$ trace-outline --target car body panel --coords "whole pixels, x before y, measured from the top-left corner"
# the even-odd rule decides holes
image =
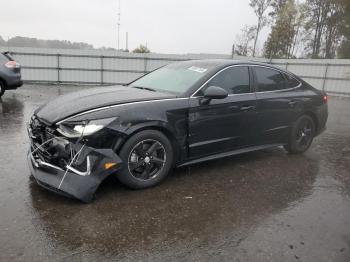
[[[124,138],[129,137],[140,130],[156,128],[164,131],[171,135],[175,143],[174,145],[179,152],[179,158],[182,159],[182,158],[186,159],[188,154],[187,145],[188,132],[187,129],[188,124],[187,120],[188,116],[189,98],[171,98],[173,99],[154,100],[125,104],[118,106],[114,106],[100,110],[93,110],[89,112],[70,119],[70,121],[83,121],[89,119],[110,118],[108,117],[118,116],[118,120],[110,124],[107,128],[121,134]],[[115,146],[114,150],[118,151],[124,143],[120,143],[120,145]]]
[[[200,157],[207,155],[214,154],[230,150],[239,149],[245,145],[249,146],[249,142],[254,134],[254,127],[257,121],[255,109],[244,111],[244,107],[256,107],[256,98],[254,93],[250,94],[228,96],[226,99],[218,100],[214,100],[208,105],[200,105],[203,98],[197,97],[191,99],[191,107],[189,111],[189,152],[191,158]],[[206,132],[202,131],[209,130]]]
[[[109,86],[107,87],[98,87],[86,90],[84,90],[60,96],[49,103],[46,104],[39,108],[36,112],[37,117],[49,124],[55,123],[67,117],[98,108],[111,106],[128,103],[153,100],[156,100],[176,97],[177,96],[166,93],[155,92],[122,86]],[[70,110],[66,110],[68,106]]]
[[[46,162],[41,161],[33,152],[33,148],[32,146],[27,155],[27,160],[31,173],[39,184],[52,191],[82,200],[84,202],[90,202],[93,200],[95,192],[104,179],[121,168],[123,164],[122,160],[110,149],[96,149],[89,147],[85,147],[74,166],[78,170],[83,170],[87,168],[85,163],[88,155],[91,168],[91,173],[88,175],[79,175],[67,169],[63,169],[59,167]],[[112,162],[116,165],[106,171],[104,165]]]

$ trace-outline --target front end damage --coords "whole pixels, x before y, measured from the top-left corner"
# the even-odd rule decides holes
[[[91,202],[98,187],[104,179],[121,168],[122,161],[111,148],[96,148],[90,145],[86,138],[73,139],[69,139],[61,135],[53,128],[44,124],[34,116],[31,121],[28,127],[28,134],[30,138],[31,144],[27,159],[32,174],[39,185],[49,190],[59,194],[79,199],[84,202]]]

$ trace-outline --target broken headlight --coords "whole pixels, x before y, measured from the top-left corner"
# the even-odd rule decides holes
[[[108,125],[117,118],[109,118],[107,119],[91,120],[87,121],[77,122],[67,122],[61,123],[57,129],[58,132],[64,136],[70,138],[76,138],[88,136],[93,134],[99,131]]]

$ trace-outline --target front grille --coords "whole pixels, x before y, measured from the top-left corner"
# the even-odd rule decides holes
[[[31,141],[31,151],[35,153],[33,153],[33,157],[39,159],[44,162],[63,168],[70,162],[71,155],[75,152],[71,147],[70,143],[66,140],[55,135],[55,130],[38,119],[34,115],[30,122],[28,130]]]
[[[52,142],[47,141],[53,138],[53,133],[49,132],[49,127],[47,126],[34,116],[31,119],[29,126],[30,133],[31,139],[31,145],[32,151],[35,151],[35,155],[45,162],[51,162],[52,160],[52,154],[47,150]]]
[[[29,126],[31,129],[34,141],[40,144],[44,143],[45,142],[53,137],[53,134],[49,132],[50,130],[51,129],[34,116],[32,118]]]

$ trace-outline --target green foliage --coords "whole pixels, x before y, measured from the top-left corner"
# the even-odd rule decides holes
[[[9,39],[7,44],[10,46],[15,47],[28,47],[45,48],[49,48],[68,49],[93,49],[93,45],[81,42],[72,42],[65,40],[45,40],[34,38],[16,36],[16,37],[11,38]]]
[[[272,27],[271,32],[265,44],[265,56],[271,58],[287,58],[291,57],[293,49],[294,41],[297,33],[298,19],[298,11],[294,0],[287,0],[283,6],[278,9],[276,16],[276,22]]]
[[[304,27],[306,36],[303,40],[307,43],[305,49],[309,57],[314,58],[334,58],[336,54],[336,50],[341,40],[342,36],[341,29],[343,25],[345,16],[346,16],[344,7],[342,3],[343,0],[306,0],[306,19]]]
[[[258,19],[255,41],[253,51],[254,56],[258,36],[261,28],[265,26],[267,19],[264,14],[268,9],[272,26],[270,35],[265,43],[264,48],[265,56],[272,58],[287,58],[294,57],[297,49],[301,46],[304,48],[304,56],[312,58],[335,58],[337,54],[341,58],[349,58],[350,34],[350,0],[304,0],[301,5],[294,2],[297,0],[250,0],[250,5],[253,9]],[[239,48],[245,50],[245,48]]]
[[[256,32],[253,49],[253,54],[252,52],[253,57],[255,56],[256,52],[257,43],[260,31],[267,25],[267,18],[265,15],[266,12],[270,5],[272,0],[250,0],[250,5],[253,9],[258,19],[258,21],[256,27]]]
[[[147,46],[141,45],[140,46],[134,49],[133,52],[134,53],[150,53],[150,51]]]
[[[276,17],[282,8],[284,7],[288,0],[272,0],[271,2],[271,6],[272,10],[269,14],[269,16],[274,17]]]
[[[350,59],[350,40],[343,40],[340,45],[338,49],[338,58],[345,59]]]
[[[34,38],[16,36],[16,37],[11,38],[7,41],[5,41],[0,35],[0,46],[23,47],[43,48],[66,49],[94,49],[94,46],[83,42],[73,42],[65,40],[46,40]],[[114,51],[116,50],[115,48],[107,47],[102,47],[97,49]]]
[[[342,35],[342,40],[340,45],[338,49],[338,56],[339,58],[350,59],[350,1],[348,0],[341,0],[341,5],[343,6],[344,10],[344,21],[340,29],[340,31]]]

